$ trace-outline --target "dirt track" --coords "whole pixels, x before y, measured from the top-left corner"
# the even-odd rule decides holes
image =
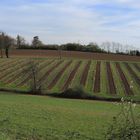
[[[100,71],[101,66],[101,62],[99,60],[96,65],[96,73],[95,77],[94,90],[95,94],[96,93],[100,92],[100,81],[101,81],[100,77],[101,69]]]
[[[140,62],[140,55],[139,57],[135,56],[119,55],[114,54],[110,54],[94,53],[85,52],[71,51],[62,51],[62,57],[80,58],[85,59],[103,60],[122,61],[135,61]],[[22,57],[24,56],[28,57],[26,56],[33,57],[59,57],[59,52],[55,50],[11,50],[10,52],[10,56],[13,57],[17,57],[21,56]]]
[[[89,68],[90,70],[91,61],[89,61],[86,65],[83,71],[82,76],[80,82],[81,85],[85,86],[88,74]]]
[[[61,77],[65,70],[69,67],[72,62],[71,60],[70,62],[69,62],[60,70],[56,76],[51,82],[48,86],[48,89],[52,89],[56,84],[57,82]]]
[[[63,91],[67,89],[71,83],[77,71],[81,64],[81,61],[79,61],[75,66],[73,70],[71,72],[67,80],[61,90]]]
[[[110,64],[110,62],[106,62],[107,72],[108,81],[109,87],[109,92],[112,94],[116,94],[116,90],[115,83],[113,77],[112,70]]]
[[[134,95],[133,91],[131,89],[130,84],[129,84],[123,71],[122,70],[122,69],[119,63],[117,61],[116,63],[116,67],[120,76],[121,80],[122,78],[122,83],[123,83],[126,95]]]

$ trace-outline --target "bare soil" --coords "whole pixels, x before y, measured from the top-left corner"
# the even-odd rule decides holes
[[[101,62],[99,60],[96,65],[96,72],[95,77],[94,90],[95,94],[96,93],[100,92],[100,77],[101,69],[100,71],[101,67],[100,69]]]
[[[130,56],[126,55],[112,54],[96,53],[87,52],[71,51],[61,51],[62,58],[63,57],[68,57],[75,58],[86,59],[103,60],[121,61],[135,61],[140,62],[140,56]],[[27,50],[15,50],[15,49],[10,51],[10,56],[13,57],[25,57],[23,56],[30,57],[60,57],[60,52],[56,50],[29,50],[31,49]]]
[[[124,76],[124,72],[123,72],[121,67],[119,63],[117,61],[116,63],[116,67],[117,69],[123,84],[125,89],[125,94],[128,95],[134,95],[134,94],[131,89],[130,86],[130,85],[127,80],[125,74]]]
[[[109,85],[109,90],[110,94],[116,94],[116,89],[113,77],[112,70],[110,64],[110,62],[106,62],[107,72],[108,81]]]

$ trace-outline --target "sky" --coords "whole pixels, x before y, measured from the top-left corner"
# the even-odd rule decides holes
[[[140,0],[0,0],[0,31],[3,31],[10,35],[14,37],[18,34],[24,37],[30,43],[34,35],[35,36],[39,36],[40,40],[47,44],[54,44],[56,43],[61,44],[71,42],[86,44],[90,42],[95,42],[99,43],[107,41],[112,41],[119,42],[123,44],[127,44],[135,46],[135,47],[140,49]]]

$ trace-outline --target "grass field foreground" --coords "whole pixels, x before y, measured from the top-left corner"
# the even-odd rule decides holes
[[[5,140],[6,139],[30,139],[36,138],[37,139],[42,139],[55,140],[53,139],[62,140],[68,140],[66,139],[75,140],[89,140],[91,139],[102,140],[104,136],[104,133],[113,116],[119,113],[121,107],[116,103],[100,102],[96,101],[78,100],[60,99],[48,97],[35,96],[29,95],[20,95],[14,94],[0,93],[0,138]],[[136,113],[140,112],[139,104],[135,110]]]

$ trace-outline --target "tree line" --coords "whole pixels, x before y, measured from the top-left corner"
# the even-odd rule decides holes
[[[78,43],[68,43],[59,45],[57,44],[45,44],[41,42],[38,36],[33,37],[33,39],[31,45],[25,43],[25,39],[22,37],[18,35],[17,38],[17,42],[19,42],[17,46],[18,49],[40,49],[53,50],[57,50],[62,51],[60,50],[73,51],[77,51],[90,52],[107,53],[113,53],[118,54],[131,55],[140,56],[140,50],[136,48],[132,45],[124,45],[117,42],[107,42],[109,41],[104,42],[101,44],[100,45],[94,42],[90,42],[89,44],[85,45]]]
[[[44,44],[39,38],[39,36],[34,36],[32,40],[31,44],[27,43],[24,37],[23,37],[19,35],[18,34],[16,38],[9,37],[11,36],[4,34],[6,33],[1,32],[0,37],[0,43],[1,57],[3,57],[3,51],[5,51],[5,54],[8,59],[9,55],[9,48],[14,47],[12,48],[21,49],[40,49],[53,50],[57,50],[61,52],[61,50],[72,51],[77,51],[90,52],[107,53],[123,54],[126,55],[133,55],[140,56],[140,50],[139,50],[135,48],[131,45],[123,45],[119,43],[115,42],[104,42],[100,45],[94,42],[88,43],[90,44],[85,45],[78,43],[68,43],[59,45],[57,44]]]

